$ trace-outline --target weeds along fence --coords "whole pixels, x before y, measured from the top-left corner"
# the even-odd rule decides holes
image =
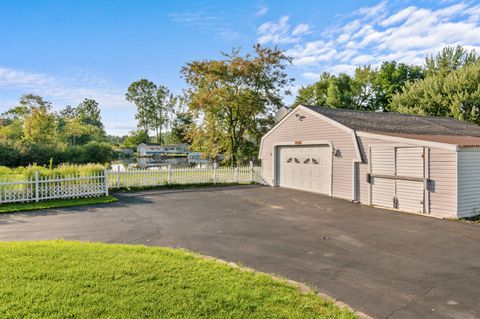
[[[0,180],[0,204],[24,202],[35,202],[53,199],[95,197],[108,195],[111,189],[152,187],[157,186],[192,184],[263,183],[260,174],[260,168],[252,166],[242,166],[238,167],[212,167],[208,168],[172,167],[156,170],[139,169],[123,171],[106,170],[100,173],[92,173],[83,175],[61,176],[39,176],[37,171],[32,178],[22,177],[8,177]]]

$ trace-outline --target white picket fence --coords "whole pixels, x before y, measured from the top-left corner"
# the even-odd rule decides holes
[[[124,171],[109,171],[109,184],[110,188],[140,187],[183,184],[222,183],[246,183],[255,182],[255,171],[253,166],[244,166],[240,167],[219,167],[201,168],[179,167],[169,167],[164,169],[154,170],[139,169]]]
[[[110,189],[157,186],[183,184],[197,184],[210,183],[214,184],[233,183],[263,183],[260,174],[260,168],[252,166],[242,166],[240,167],[213,167],[209,168],[169,167],[165,169],[153,170],[139,169],[123,171],[117,171],[107,170],[103,172],[82,176],[53,177],[41,177],[36,172],[34,178],[6,178],[0,181],[0,204],[23,202],[36,202],[44,200],[103,196],[108,195]]]
[[[92,174],[84,176],[68,176],[64,177],[46,176],[38,176],[37,171],[34,177],[30,178],[6,178],[0,181],[0,204],[7,203],[39,201],[45,200],[70,198],[91,197],[108,195],[108,183],[106,183],[105,172]]]

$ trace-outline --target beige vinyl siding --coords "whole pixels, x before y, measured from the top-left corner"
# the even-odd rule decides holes
[[[457,164],[456,155],[456,151],[452,150],[447,150],[429,147],[429,172],[430,178],[433,182],[434,188],[430,193],[430,202],[424,204],[429,206],[430,214],[437,217],[455,217],[456,213],[456,168]],[[366,204],[370,204],[369,191],[370,186],[367,182],[366,176],[369,172],[368,165],[369,161],[368,154],[369,147],[399,147],[418,146],[414,144],[399,143],[368,137],[359,137],[359,143],[361,152],[366,163],[360,165],[360,173],[359,178],[360,190],[356,192],[359,193],[360,202]]]
[[[333,157],[332,169],[333,173],[332,184],[332,196],[353,200],[353,188],[352,184],[353,160],[357,158],[352,134],[338,126],[304,109],[298,109],[293,111],[298,117],[294,115],[290,116],[280,123],[263,139],[261,152],[262,168],[262,172],[264,179],[273,186],[274,180],[273,160],[274,154],[274,146],[284,143],[290,143],[302,141],[304,143],[311,141],[330,141],[335,151],[339,149],[339,157]]]
[[[469,150],[467,149],[458,151],[458,217],[466,217],[480,214],[480,150]]]

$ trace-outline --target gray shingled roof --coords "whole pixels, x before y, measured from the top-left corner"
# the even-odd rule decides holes
[[[469,136],[480,137],[480,126],[451,118],[412,115],[389,112],[376,112],[360,111],[344,109],[335,109],[327,107],[313,106],[304,106],[307,108],[334,120],[356,131],[360,131],[382,133],[397,133],[410,134],[433,135]]]

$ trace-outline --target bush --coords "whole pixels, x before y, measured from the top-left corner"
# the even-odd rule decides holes
[[[18,177],[33,178],[37,171],[40,177],[49,176],[55,176],[62,177],[78,175],[80,176],[84,176],[103,172],[106,168],[106,166],[101,164],[87,164],[83,165],[67,164],[62,164],[55,168],[51,167],[41,166],[35,164],[24,167],[22,166],[14,168],[9,168],[4,166],[0,166],[0,176],[5,177]]]
[[[112,147],[110,144],[103,142],[96,142],[92,141],[84,145],[71,146],[67,147],[61,156],[62,162],[74,163],[78,164],[95,163],[106,163],[110,161],[114,158],[114,152]]]
[[[0,162],[2,165],[11,166],[15,166],[23,164],[20,162],[22,157],[20,151],[12,145],[5,142],[0,142]]]

